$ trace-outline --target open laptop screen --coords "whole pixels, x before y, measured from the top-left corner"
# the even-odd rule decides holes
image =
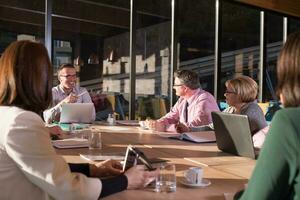
[[[62,104],[62,109],[60,119],[60,123],[91,123],[93,120],[93,116],[94,104],[92,103],[65,103],[67,104]]]

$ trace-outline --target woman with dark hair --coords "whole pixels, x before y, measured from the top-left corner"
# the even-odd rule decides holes
[[[270,199],[274,200],[279,199],[299,199],[300,193],[300,164],[299,160],[300,150],[300,107],[300,36],[300,32],[296,32],[289,36],[279,56],[277,67],[278,85],[278,92],[285,109],[278,110],[272,120],[272,125],[267,136],[259,157],[255,168],[247,188],[244,192],[236,194],[235,199]]]
[[[137,166],[127,170],[123,175],[119,169],[119,163],[115,161],[108,161],[98,164],[72,164],[68,165],[62,157],[56,154],[52,146],[48,130],[45,126],[41,116],[42,112],[48,107],[52,99],[51,91],[52,81],[52,69],[47,51],[43,45],[38,43],[27,41],[19,41],[11,44],[2,55],[0,62],[0,114],[2,117],[0,121],[0,199],[28,199],[32,200],[51,199],[75,200],[76,199],[96,199],[126,189],[131,189],[143,187],[145,185],[156,176],[157,171],[152,172],[144,171],[143,166]],[[108,173],[111,175],[119,174],[116,177],[100,180],[99,177]],[[17,190],[11,190],[17,186]]]

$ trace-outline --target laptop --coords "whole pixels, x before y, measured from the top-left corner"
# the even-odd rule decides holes
[[[92,103],[64,103],[66,104],[62,104],[62,107],[60,119],[60,123],[90,123],[94,120],[93,117],[94,104]]]
[[[240,156],[247,157],[254,159],[256,159],[258,155],[254,148],[248,117],[246,115],[242,115],[232,114],[220,112],[212,112],[212,116],[214,127],[217,145],[219,149],[225,152]]]

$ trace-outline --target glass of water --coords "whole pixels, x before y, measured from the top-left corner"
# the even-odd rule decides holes
[[[89,149],[100,149],[102,148],[101,133],[101,132],[95,129],[92,129],[88,136],[89,145]]]
[[[176,190],[176,169],[175,164],[165,163],[160,166],[160,170],[159,174],[156,179],[155,190],[155,192],[175,192]]]

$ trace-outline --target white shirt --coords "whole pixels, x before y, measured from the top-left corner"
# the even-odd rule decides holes
[[[71,173],[68,165],[62,157],[56,154],[52,146],[48,130],[45,126],[43,121],[37,114],[14,107],[0,106],[0,115],[5,117],[0,120],[0,199],[19,200],[39,200],[58,199],[65,200],[90,199],[96,200],[99,196],[102,186],[100,179],[96,178],[89,178],[82,174],[78,173]]]

